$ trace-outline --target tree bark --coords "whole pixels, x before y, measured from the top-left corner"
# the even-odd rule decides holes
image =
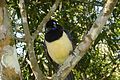
[[[18,62],[16,48],[15,49],[15,44],[14,40],[12,36],[12,31],[10,27],[11,27],[9,17],[8,19],[8,14],[6,13],[8,13],[5,4],[6,6],[5,0],[0,0],[0,80],[22,80],[21,75],[20,67]]]

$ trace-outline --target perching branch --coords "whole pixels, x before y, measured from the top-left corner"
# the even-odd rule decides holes
[[[90,47],[94,41],[100,33],[104,26],[106,22],[110,16],[118,0],[107,0],[107,3],[106,3],[104,8],[102,12],[100,14],[96,20],[93,24],[91,28],[88,32],[86,36],[85,36],[83,40],[75,49],[73,53],[73,55],[72,53],[60,68],[58,72],[55,74],[54,73],[53,80],[64,80],[65,78],[69,73],[75,66],[80,60],[84,55]]]
[[[38,64],[37,63],[37,62],[34,50],[34,40],[31,39],[31,36],[29,30],[30,32],[28,25],[26,12],[24,2],[24,0],[20,0],[19,5],[22,18],[24,31],[25,35],[25,40],[27,44],[27,49],[30,61],[31,66],[30,64],[30,66],[35,76],[36,80],[46,80],[43,74],[42,75],[42,71],[40,69]]]
[[[51,8],[48,14],[44,17],[42,21],[35,32],[33,33],[32,37],[34,40],[37,36],[39,32],[42,32],[42,30],[45,25],[49,20],[50,18],[53,14],[59,5],[60,1],[61,0],[56,0],[54,4]]]

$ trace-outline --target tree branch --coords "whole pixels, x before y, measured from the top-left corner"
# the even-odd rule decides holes
[[[54,4],[51,8],[48,14],[44,17],[42,21],[35,32],[32,34],[32,38],[35,39],[40,31],[41,33],[42,31],[42,30],[45,25],[49,20],[52,15],[57,8],[60,2],[60,0],[56,0]]]
[[[27,44],[27,48],[29,55],[28,53],[31,64],[30,66],[35,76],[36,80],[46,80],[46,79],[42,73],[42,71],[40,69],[38,64],[37,63],[37,62],[34,50],[34,40],[31,39],[31,36],[29,30],[30,32],[28,25],[26,12],[25,7],[24,0],[20,0],[19,5],[22,18],[24,31],[25,35],[25,40]]]
[[[80,60],[84,55],[90,47],[92,44],[92,43],[97,37],[100,33],[109,17],[110,17],[111,12],[113,11],[114,7],[116,4],[118,0],[107,0],[107,3],[106,3],[104,8],[102,12],[100,14],[96,20],[93,24],[91,28],[87,34],[84,38],[82,42],[76,47],[73,53],[73,55],[72,53],[60,68],[58,72],[55,74],[54,73],[53,80],[64,80],[65,78],[69,73],[75,66]]]

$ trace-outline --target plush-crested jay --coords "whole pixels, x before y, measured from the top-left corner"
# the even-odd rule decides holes
[[[45,42],[47,49],[49,55],[53,61],[60,65],[62,65],[64,62],[66,60],[73,49],[73,47],[70,36],[68,34],[65,29],[61,26],[54,20],[50,20],[46,23],[45,30]],[[65,80],[74,80],[73,75],[70,74],[72,73],[70,73]]]

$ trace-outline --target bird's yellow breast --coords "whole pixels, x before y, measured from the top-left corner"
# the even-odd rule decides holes
[[[48,52],[50,56],[53,60],[54,61],[59,64],[62,64],[66,59],[69,55],[70,51],[74,50],[73,49],[71,41],[68,39],[68,37],[64,31],[63,34],[61,38],[55,41],[51,42],[49,42],[45,41],[48,51]]]

